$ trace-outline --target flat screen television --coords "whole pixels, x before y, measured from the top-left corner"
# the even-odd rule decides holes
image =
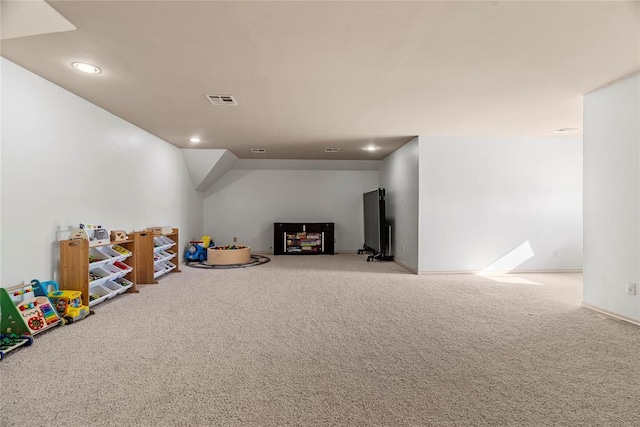
[[[387,234],[385,231],[385,189],[378,188],[378,189],[363,194],[364,210],[364,249],[366,249],[384,255],[387,244]]]

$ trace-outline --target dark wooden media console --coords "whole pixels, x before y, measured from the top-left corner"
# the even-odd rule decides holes
[[[294,223],[276,222],[274,225],[274,245],[273,247],[274,255],[293,255],[334,254],[334,236],[335,224],[331,222],[322,223],[308,222]]]

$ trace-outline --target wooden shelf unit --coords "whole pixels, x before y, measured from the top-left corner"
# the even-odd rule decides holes
[[[156,279],[163,276],[166,274],[176,272],[180,272],[179,265],[179,232],[177,228],[172,228],[172,232],[167,234],[157,235],[153,235],[153,247],[151,257],[152,266],[151,269],[151,274],[153,278],[153,283],[158,283]],[[167,238],[174,243],[171,247],[164,249],[161,241],[157,244],[162,246],[156,246],[156,239],[161,240],[157,238]],[[157,271],[156,266],[160,266],[166,261],[170,262],[173,266],[171,270]],[[168,249],[174,252],[173,256],[169,258],[161,257],[165,259],[155,259],[156,254],[165,253]]]
[[[131,252],[131,256],[121,261],[133,269],[124,278],[133,284],[126,292],[137,293],[137,285],[157,284],[154,257],[156,250],[154,246],[154,235],[151,230],[129,233],[130,240],[109,243],[95,246],[89,246],[89,241],[80,239],[60,241],[60,288],[67,290],[77,290],[82,292],[83,304],[90,305],[91,285],[89,276],[90,270],[89,256],[92,249],[107,246],[119,245]],[[170,272],[180,272],[179,265],[179,234],[177,228],[173,228],[171,233],[164,235],[176,244],[170,248],[176,253],[168,260],[176,266]]]
[[[88,240],[77,239],[60,241],[60,288],[67,290],[77,290],[82,292],[83,304],[89,306],[90,286],[89,278],[90,266],[89,257],[90,249],[108,246],[119,245],[131,252],[133,254],[120,262],[124,263],[134,269],[123,277],[133,284],[126,292],[133,293],[137,293],[136,285],[137,281],[137,266],[138,258],[135,240],[129,240],[109,243],[90,247]]]

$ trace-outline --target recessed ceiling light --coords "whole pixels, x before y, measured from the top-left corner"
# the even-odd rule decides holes
[[[81,62],[73,62],[71,65],[78,70],[87,73],[93,74],[97,74],[101,72],[100,68],[94,65]]]
[[[571,132],[579,130],[579,128],[562,128],[552,131],[551,132],[551,133],[558,134],[562,134]]]
[[[371,145],[370,145],[363,148],[367,151],[374,151],[378,150],[378,147]]]
[[[193,137],[189,139],[189,142],[194,143],[200,143],[201,141],[201,139],[197,137]]]

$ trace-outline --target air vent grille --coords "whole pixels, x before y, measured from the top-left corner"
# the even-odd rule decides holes
[[[340,148],[326,148],[323,150],[327,153],[336,153],[340,151]]]
[[[213,105],[218,106],[233,106],[238,105],[236,100],[235,99],[232,95],[205,95],[206,97]]]
[[[252,148],[251,151],[253,153],[257,153],[259,154],[266,153],[266,149],[262,148]]]
[[[570,128],[566,127],[568,128],[562,128],[552,131],[551,133],[559,134],[573,132],[579,130],[579,128]]]

